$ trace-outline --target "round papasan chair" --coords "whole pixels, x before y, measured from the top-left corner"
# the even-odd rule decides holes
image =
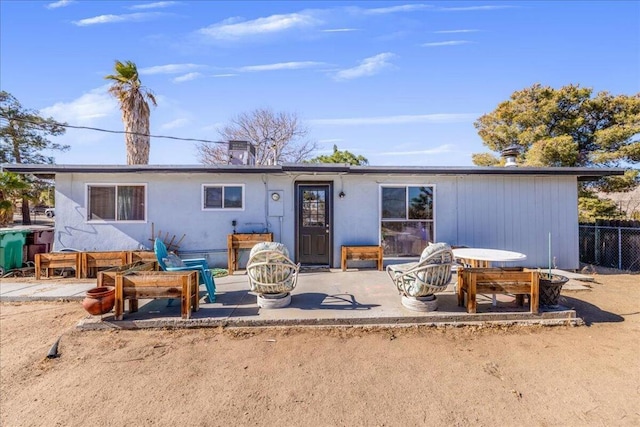
[[[438,305],[435,293],[445,291],[452,277],[452,267],[454,263],[454,257],[451,247],[446,243],[430,243],[423,251],[418,262],[391,265],[387,266],[387,272],[391,278],[402,297],[402,303],[406,308],[416,311],[432,311],[437,310]]]
[[[277,242],[262,242],[257,244],[251,249],[246,269],[251,291],[256,293],[258,306],[262,308],[279,308],[288,306],[291,301],[290,292],[296,287],[300,265],[293,262],[289,257],[289,252],[284,244]]]

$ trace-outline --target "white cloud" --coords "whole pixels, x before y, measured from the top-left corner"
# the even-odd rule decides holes
[[[362,11],[366,14],[387,14],[399,12],[409,12],[428,9],[432,9],[433,7],[432,5],[420,4],[407,4],[403,5],[381,8],[365,9]]]
[[[238,39],[243,37],[252,36],[263,34],[276,33],[297,28],[313,27],[321,22],[307,13],[290,13],[292,14],[274,15],[248,21],[238,22],[238,18],[232,18],[199,30],[197,31],[206,36],[219,40]]]
[[[139,69],[139,73],[144,75],[165,74],[179,74],[200,68],[203,66],[196,64],[187,63],[185,64],[170,64],[148,67]]]
[[[169,130],[178,128],[186,126],[190,121],[189,119],[185,118],[179,118],[172,121],[165,123],[160,126],[160,129],[165,130]]]
[[[348,32],[359,31],[358,29],[350,28],[338,28],[334,29],[330,29],[320,30],[323,32],[333,33],[334,32]]]
[[[117,15],[110,14],[106,15],[101,15],[91,18],[87,18],[77,21],[73,21],[74,24],[78,26],[84,26],[126,22],[139,22],[149,20],[164,15],[163,13],[155,12],[140,12],[142,13],[137,13]]]
[[[434,42],[426,43],[425,43],[420,46],[429,47],[452,46],[459,45],[468,44],[472,42],[465,40],[453,40],[451,41]]]
[[[73,3],[73,0],[60,0],[55,2],[47,4],[46,7],[48,9],[54,9],[68,6],[69,4]]]
[[[383,53],[364,59],[358,66],[351,68],[339,71],[333,76],[337,80],[348,80],[377,74],[383,69],[391,65],[388,61],[395,55],[387,52],[388,53]]]
[[[468,33],[477,32],[480,30],[474,29],[460,29],[458,30],[448,30],[434,31],[434,33],[441,34],[449,34],[464,33]]]
[[[129,9],[137,10],[146,9],[160,8],[164,8],[176,5],[179,3],[175,1],[160,1],[158,2],[141,4],[130,6]]]
[[[450,144],[446,144],[440,146],[428,149],[407,151],[399,151],[385,152],[375,153],[380,155],[399,156],[409,156],[429,154],[430,155],[446,153],[452,152],[454,147]]]
[[[256,72],[263,71],[286,70],[296,69],[311,68],[326,65],[326,64],[321,62],[307,61],[303,61],[299,62],[291,62],[268,64],[261,65],[247,66],[239,68],[239,72]]]
[[[73,125],[89,125],[95,123],[98,119],[109,116],[115,115],[119,112],[117,101],[107,92],[108,84],[107,85],[94,89],[69,102],[58,102],[51,106],[44,108],[40,111],[43,116],[52,116],[55,120]]]
[[[440,113],[438,114],[414,115],[382,116],[376,117],[343,118],[333,119],[317,119],[307,121],[315,125],[353,126],[368,125],[391,125],[417,123],[445,123],[468,122],[475,120],[479,115],[476,113],[471,114],[467,113]]]
[[[189,81],[194,80],[202,76],[202,74],[198,72],[191,72],[175,78],[173,80],[174,83],[180,83]]]
[[[233,77],[238,75],[239,74],[232,73],[229,73],[225,74],[216,74],[211,76],[214,77],[221,78],[224,77]]]

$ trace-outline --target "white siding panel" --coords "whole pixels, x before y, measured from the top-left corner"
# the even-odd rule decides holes
[[[525,253],[528,257],[524,265],[530,267],[546,267],[548,263],[548,235],[552,232],[553,254],[557,268],[578,269],[577,181],[574,177],[488,177],[475,176],[457,178],[458,221],[457,228],[457,240],[454,244],[476,247],[504,249]]]

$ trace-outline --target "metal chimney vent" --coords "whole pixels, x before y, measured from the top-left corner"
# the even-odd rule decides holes
[[[505,167],[517,167],[516,159],[520,152],[520,146],[513,144],[501,151],[501,155],[505,160]]]

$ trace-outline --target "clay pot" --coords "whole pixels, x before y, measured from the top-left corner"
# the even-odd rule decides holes
[[[102,315],[112,310],[115,302],[115,288],[111,287],[98,287],[88,290],[82,303],[83,308],[92,315]]]

